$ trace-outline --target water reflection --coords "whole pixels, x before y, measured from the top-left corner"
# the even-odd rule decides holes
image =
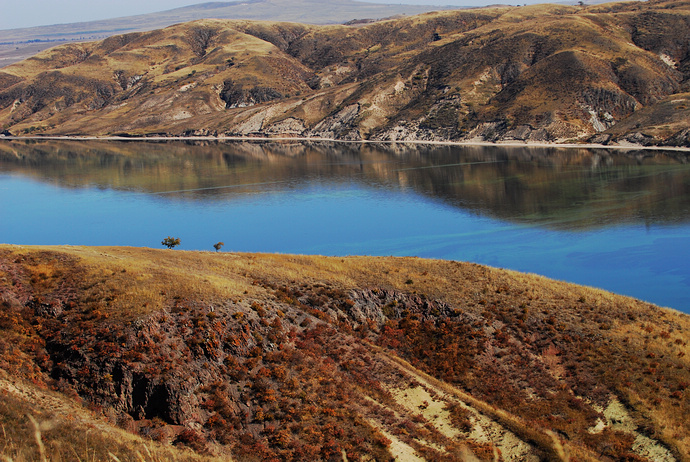
[[[230,201],[246,195],[295,190],[316,184],[325,185],[352,184],[389,191],[410,191],[473,213],[512,222],[563,230],[588,230],[624,223],[676,224],[690,221],[690,165],[687,154],[656,151],[619,152],[606,150],[547,148],[479,147],[263,142],[249,143],[171,142],[3,141],[0,145],[0,171],[13,172],[67,188],[92,187],[140,192],[183,201]]]
[[[690,312],[690,165],[686,154],[648,151],[625,153],[604,150],[339,144],[323,143],[189,143],[1,141],[0,146],[0,242],[18,244],[122,245],[160,247],[161,238],[170,235],[182,238],[182,249],[212,250],[213,243],[224,241],[228,251],[271,252],[336,255],[407,255],[469,261],[527,272],[601,288]]]

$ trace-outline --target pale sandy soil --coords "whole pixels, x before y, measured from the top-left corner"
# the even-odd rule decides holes
[[[385,145],[392,144],[396,145],[409,144],[454,146],[481,146],[504,147],[537,147],[593,149],[640,150],[654,150],[690,152],[690,147],[649,146],[635,145],[606,145],[600,144],[554,143],[518,142],[489,142],[469,141],[463,142],[441,141],[427,141],[423,140],[411,141],[379,141],[363,140],[359,141],[347,140],[339,140],[315,137],[235,137],[213,136],[181,136],[177,137],[153,136],[55,136],[4,136],[0,135],[0,139],[19,140],[70,140],[74,141],[83,140],[126,141],[162,141],[185,140],[210,141],[316,141],[355,144],[380,144]]]
[[[474,406],[472,402],[462,398],[465,394],[456,389],[451,392],[436,385],[423,373],[403,361],[390,360],[389,364],[395,367],[408,379],[385,385],[397,405],[392,408],[398,417],[419,415],[449,441],[460,443],[470,441],[493,445],[496,459],[506,461],[520,461],[535,462],[539,460],[531,446],[514,433],[506,428],[497,420]],[[426,460],[407,442],[389,432],[384,424],[373,419],[369,422],[391,440],[390,451],[397,461],[413,461]],[[449,403],[459,404],[470,413],[471,430],[466,432],[456,427],[451,421],[450,414],[446,408]],[[418,435],[414,437],[415,443],[435,450],[442,454],[447,453],[447,449],[441,445],[439,441],[431,441],[427,438],[422,438]],[[478,460],[468,446],[461,445],[462,454],[453,454],[468,462]]]
[[[657,441],[640,433],[636,424],[626,408],[617,398],[613,398],[605,409],[596,409],[603,413],[605,420],[599,419],[594,427],[588,429],[592,433],[599,433],[608,427],[616,431],[624,432],[630,434],[635,437],[634,443],[632,449],[638,455],[647,459],[660,462],[671,462],[676,460],[670,452],[670,451]]]
[[[459,402],[457,398],[436,387],[425,379],[421,374],[416,374],[409,369],[404,369],[421,385],[411,388],[401,388],[390,390],[397,403],[410,411],[421,413],[439,432],[452,439],[456,438],[462,434],[451,422],[449,413],[444,408],[447,402]],[[531,453],[531,447],[496,421],[483,414],[476,409],[460,400],[461,405],[470,411],[473,427],[467,438],[483,443],[491,443],[500,450],[503,461],[535,461],[539,459]]]
[[[396,462],[425,462],[425,459],[418,456],[413,448],[399,439],[394,435],[387,431],[377,422],[373,420],[369,420],[369,423],[376,428],[387,438],[391,441],[391,443],[388,448],[391,454],[394,458]]]
[[[399,389],[391,390],[393,397],[397,402],[410,411],[422,414],[428,420],[433,422],[435,428],[447,437],[452,438],[456,437],[459,433],[458,429],[454,428],[450,419],[450,413],[444,409],[446,402],[443,400],[435,400],[424,387],[418,386],[413,388]]]

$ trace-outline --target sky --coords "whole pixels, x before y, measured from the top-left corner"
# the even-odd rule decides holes
[[[203,3],[209,0],[69,0],[0,0],[0,29],[9,29],[106,19],[161,11],[199,3]],[[482,0],[473,1],[467,0],[369,0],[378,3],[413,4],[448,5],[474,5],[494,3],[511,3],[510,1]]]
[[[205,0],[119,0],[115,1],[93,0],[0,0],[0,29],[6,29],[79,22],[134,15],[161,11],[203,2]]]

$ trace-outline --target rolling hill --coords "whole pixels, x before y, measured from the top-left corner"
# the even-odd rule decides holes
[[[326,2],[310,0],[253,0],[229,2],[207,2],[160,12],[102,20],[76,23],[0,30],[0,68],[29,57],[61,42],[77,42],[101,40],[110,36],[126,33],[147,31],[167,27],[175,24],[208,18],[225,19],[243,19],[273,21],[285,21],[315,24],[339,24],[351,21],[365,22],[400,15],[413,15],[435,10],[454,9],[450,6],[387,4],[380,4],[347,0],[333,0]]]
[[[324,257],[197,252],[125,248],[0,246],[0,423],[6,440],[0,455],[11,460],[72,460],[75,454],[82,460],[388,460],[393,456],[405,460],[687,460],[690,456],[688,335],[690,323],[686,315],[601,291],[473,264],[412,258]]]
[[[125,135],[300,136],[348,140],[509,141],[548,141],[583,140],[604,143],[684,146],[688,144],[687,64],[690,9],[687,2],[633,2],[581,7],[547,5],[440,12],[358,26],[215,20],[201,20],[154,31],[114,36],[99,42],[60,46],[0,71],[0,128],[13,134],[94,135]]]

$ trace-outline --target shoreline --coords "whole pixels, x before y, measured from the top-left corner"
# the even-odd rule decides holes
[[[143,135],[137,136],[102,136],[88,135],[82,136],[60,135],[47,135],[45,136],[0,136],[0,140],[32,140],[75,141],[237,141],[242,142],[263,141],[282,141],[305,142],[311,141],[356,144],[381,144],[385,145],[406,144],[450,146],[481,147],[541,148],[592,149],[637,150],[652,150],[690,152],[690,147],[626,145],[608,145],[591,143],[523,142],[516,141],[498,142],[476,141],[442,141],[420,140],[402,140],[398,141],[382,140],[342,140],[318,137],[260,136],[150,136]]]

